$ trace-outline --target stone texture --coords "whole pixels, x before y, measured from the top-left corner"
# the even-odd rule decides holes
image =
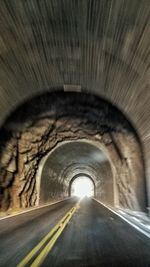
[[[5,209],[9,207],[16,208],[20,207],[23,208],[35,205],[36,201],[38,197],[36,175],[42,159],[59,144],[65,141],[71,141],[88,140],[92,142],[96,142],[104,151],[110,160],[113,177],[111,176],[111,172],[107,172],[107,167],[103,168],[101,181],[97,184],[98,188],[98,196],[106,202],[108,201],[105,179],[110,175],[113,182],[114,198],[114,204],[133,209],[145,209],[145,191],[144,168],[141,147],[139,140],[133,128],[121,113],[115,108],[100,98],[80,93],[66,93],[60,92],[56,94],[48,94],[34,98],[32,101],[28,102],[15,111],[8,119],[1,130],[1,134],[7,136],[1,143],[1,189],[1,208]],[[69,182],[66,176],[66,181],[56,173],[50,183],[52,198],[59,198],[66,194],[66,186]],[[99,167],[94,161],[89,164],[90,172],[95,172],[95,176],[99,177]],[[82,168],[88,168],[88,161],[83,164]],[[56,170],[58,167],[59,162],[56,162]]]

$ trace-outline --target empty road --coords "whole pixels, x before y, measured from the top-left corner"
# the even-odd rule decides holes
[[[93,200],[85,198],[80,202],[79,207],[71,217],[69,222],[40,266],[59,267],[97,267],[95,266],[110,267],[112,266],[117,267],[126,267],[131,266],[136,267],[150,267],[150,239],[144,236],[106,208]],[[0,266],[5,266],[9,267],[17,266],[22,260],[40,241],[76,203],[76,199],[71,199],[55,206],[42,209],[0,221]],[[32,263],[44,249],[47,243],[34,255],[33,260],[30,260],[26,266],[38,266]]]

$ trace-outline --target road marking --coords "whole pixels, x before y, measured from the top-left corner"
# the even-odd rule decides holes
[[[39,267],[42,263],[48,254],[51,250],[58,238],[61,234],[68,223],[73,215],[77,208],[75,207],[71,213],[70,213],[65,221],[62,225],[49,242],[46,246],[34,261],[31,265],[30,267]]]
[[[41,241],[37,244],[17,266],[18,267],[25,267],[33,257],[42,247],[46,242],[47,241],[50,239],[50,240],[47,245],[43,249],[39,255],[34,261],[33,264],[31,264],[32,267],[34,266],[38,267],[43,261],[52,248],[58,238],[62,232],[73,215],[75,211],[79,208],[79,203],[77,203],[74,207],[69,210],[66,214],[53,228]]]

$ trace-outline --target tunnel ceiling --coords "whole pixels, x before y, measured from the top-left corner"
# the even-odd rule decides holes
[[[94,146],[85,142],[78,141],[74,142],[73,141],[68,143],[63,144],[60,146],[50,154],[44,167],[46,172],[48,171],[49,173],[49,169],[52,169],[57,173],[56,176],[59,177],[60,173],[64,171],[66,168],[75,164],[79,168],[80,166],[84,167],[86,172],[86,167],[91,166],[96,169],[98,169],[97,177],[95,178],[99,179],[98,173],[100,173],[100,167],[102,163],[104,163],[108,162],[108,158],[106,156],[101,150]],[[71,177],[64,177],[67,178],[72,178],[73,174],[72,173]]]

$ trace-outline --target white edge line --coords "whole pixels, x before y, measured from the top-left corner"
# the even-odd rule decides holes
[[[69,199],[72,197],[69,197],[64,199],[51,203],[36,207],[30,208],[29,210],[25,210],[20,212],[16,214],[13,214],[0,218],[0,221],[5,219],[21,215],[25,213],[26,213],[36,210],[46,207],[51,206],[64,201]]]
[[[145,231],[141,229],[141,228],[136,225],[135,225],[124,217],[109,207],[98,200],[94,198],[91,198],[102,205],[106,208],[108,209],[115,214],[125,221],[137,230],[139,231],[147,237],[150,238],[150,234],[149,234]]]

